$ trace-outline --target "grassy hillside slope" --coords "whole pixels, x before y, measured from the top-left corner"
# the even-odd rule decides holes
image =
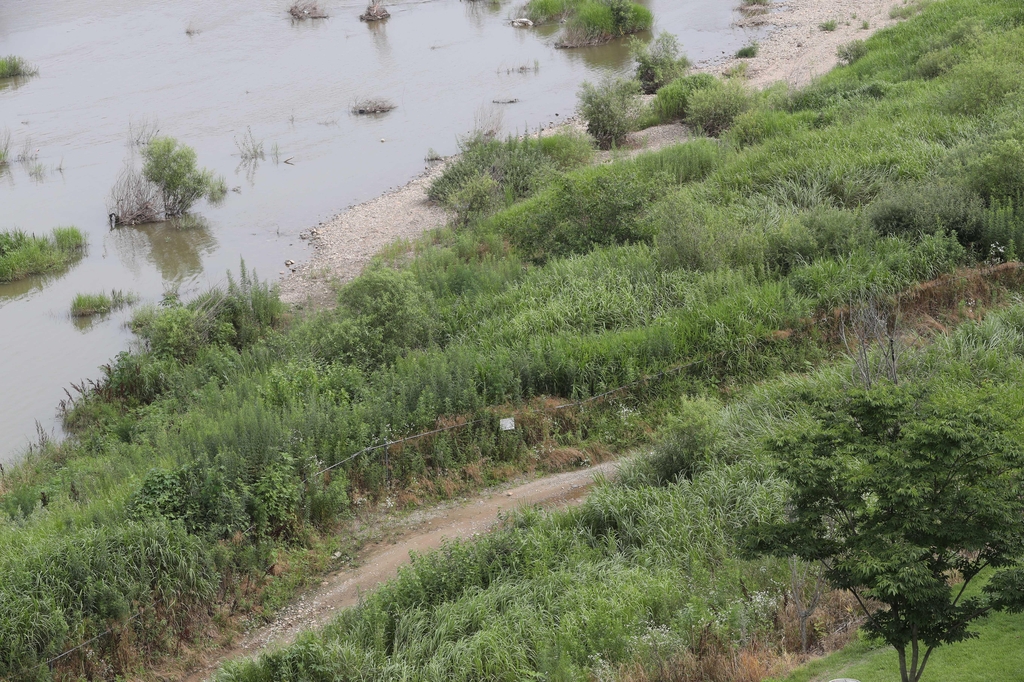
[[[291,320],[271,289],[245,270],[228,288],[186,303],[173,300],[135,317],[139,348],[116,358],[65,408],[76,436],[63,444],[42,443],[0,482],[0,678],[41,679],[56,675],[111,678],[186,648],[208,628],[269,607],[299,579],[274,575],[290,560],[324,569],[323,545],[358,502],[390,504],[447,496],[482,482],[649,443],[659,429],[686,434],[697,416],[739,410],[751,385],[833,362],[837,314],[865,299],[892,305],[899,292],[966,266],[1013,260],[1022,241],[1024,10],[1014,1],[945,0],[867,41],[860,58],[799,92],[746,93],[737,82],[705,88],[695,112],[673,109],[719,136],[596,167],[579,138],[477,142],[436,188],[436,196],[456,208],[460,220],[405,250],[395,248],[340,292],[337,310]],[[734,559],[730,532],[747,517],[778,513],[783,498],[757,451],[754,425],[721,417],[738,434],[713,446],[699,477],[676,482],[674,464],[639,483],[607,488],[581,510],[552,518],[524,517],[503,535],[428,558],[364,608],[345,615],[331,635],[230,675],[281,680],[281,665],[298,679],[359,669],[372,678],[391,675],[517,679],[524,675],[575,678],[639,661],[638,646],[661,647],[659,636],[698,664],[703,652],[729,658],[733,643],[772,642],[773,584],[785,567]],[[983,278],[950,277],[925,311],[939,322],[970,319],[1020,288],[1015,269],[989,270]],[[990,360],[1017,370],[1014,319],[1000,324]],[[967,336],[960,368],[973,373],[975,340]],[[501,432],[498,419],[515,414],[520,429]],[[386,442],[428,431],[433,434],[387,447]],[[601,400],[581,401],[626,386]]]

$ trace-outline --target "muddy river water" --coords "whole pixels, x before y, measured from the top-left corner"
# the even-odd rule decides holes
[[[37,424],[48,433],[61,435],[55,408],[70,383],[100,376],[99,366],[130,345],[129,309],[83,323],[68,313],[74,294],[118,289],[137,293],[143,304],[157,302],[169,290],[185,296],[224,282],[227,270],[237,272],[241,257],[264,278],[279,279],[285,259],[302,260],[309,253],[298,233],[354,204],[407,181],[422,169],[428,148],[447,155],[457,151],[457,137],[494,109],[493,100],[519,100],[501,108],[505,129],[511,133],[571,115],[579,83],[631,68],[622,43],[576,50],[555,50],[552,29],[514,29],[508,24],[515,7],[509,2],[428,0],[386,3],[392,18],[377,25],[358,21],[365,2],[323,0],[329,19],[295,22],[285,13],[290,0],[1,0],[0,5],[0,54],[18,54],[38,68],[38,75],[24,81],[0,81],[0,137],[10,131],[12,157],[25,152],[30,161],[0,167],[0,230],[18,229],[43,234],[60,225],[75,225],[89,236],[87,254],[67,271],[0,286],[0,462],[15,460],[36,437]],[[165,224],[109,229],[106,202],[112,185],[125,160],[129,127],[152,127],[196,148],[200,164],[225,176],[232,190],[221,204],[196,206],[206,226],[184,231]],[[735,26],[735,0],[646,0],[656,17],[655,30],[676,33],[691,59],[702,60],[733,52],[752,37]],[[355,100],[375,97],[391,99],[398,109],[375,119],[349,114]],[[266,158],[257,164],[241,165],[236,140],[249,131],[263,143]]]

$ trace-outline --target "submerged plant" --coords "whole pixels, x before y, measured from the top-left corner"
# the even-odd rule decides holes
[[[251,127],[247,127],[246,133],[240,137],[235,137],[235,144],[243,162],[249,161],[262,160],[265,158],[264,147],[264,141],[256,139],[252,132]]]
[[[10,131],[5,128],[0,134],[0,166],[7,165],[9,162],[10,157],[11,137]]]
[[[0,57],[0,79],[36,75],[38,70],[21,57],[14,55],[9,55],[5,57]]]

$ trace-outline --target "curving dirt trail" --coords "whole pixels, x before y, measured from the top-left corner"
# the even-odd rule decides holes
[[[423,552],[439,547],[444,539],[465,539],[488,531],[497,522],[499,513],[524,506],[538,505],[550,509],[564,507],[580,502],[599,475],[610,476],[616,469],[618,461],[610,461],[586,469],[576,470],[533,480],[510,488],[488,490],[456,506],[445,506],[417,512],[411,525],[393,543],[368,549],[362,554],[360,566],[328,575],[320,586],[306,592],[279,614],[273,622],[248,633],[231,647],[222,651],[184,679],[190,682],[200,682],[209,678],[224,661],[257,656],[266,648],[283,646],[291,642],[303,631],[320,627],[330,620],[338,609],[355,605],[360,597],[397,574],[398,568],[410,562],[410,552]]]

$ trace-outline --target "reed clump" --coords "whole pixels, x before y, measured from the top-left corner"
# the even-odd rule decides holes
[[[76,295],[71,304],[70,311],[72,317],[91,317],[97,315],[103,315],[123,308],[132,305],[138,301],[138,296],[132,293],[113,289],[110,293],[86,294],[81,293]]]
[[[45,274],[61,270],[80,258],[85,248],[86,240],[84,234],[75,227],[59,227],[54,229],[50,236],[37,236],[18,230],[0,232],[0,283],[13,281],[34,275]]]
[[[0,79],[22,77],[36,75],[39,71],[23,58],[16,55],[0,56]]]
[[[9,130],[5,129],[0,134],[0,166],[5,166],[10,163],[11,135]]]

